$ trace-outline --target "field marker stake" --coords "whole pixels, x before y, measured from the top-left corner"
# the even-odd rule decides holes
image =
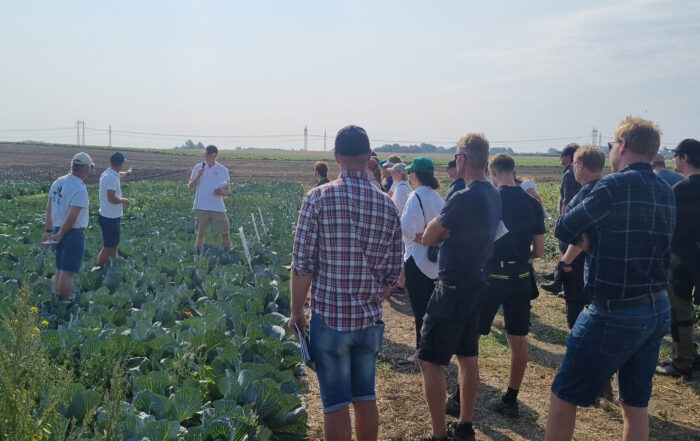
[[[248,262],[249,268],[252,274],[252,261],[248,246],[244,232],[242,225],[240,228],[239,226],[239,234],[243,244],[244,250],[245,255]]]
[[[261,224],[263,228],[264,234],[267,235],[267,230],[263,217],[260,207],[257,207],[259,214],[259,215],[261,219]]]
[[[260,237],[259,235],[255,217],[253,213],[251,213],[251,216],[253,224],[256,237],[259,243],[261,243]]]

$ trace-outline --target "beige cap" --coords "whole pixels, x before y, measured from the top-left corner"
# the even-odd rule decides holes
[[[75,164],[89,166],[94,167],[95,165],[91,158],[87,153],[83,152],[80,152],[73,156],[72,163]]]

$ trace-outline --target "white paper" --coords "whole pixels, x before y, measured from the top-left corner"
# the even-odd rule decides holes
[[[301,331],[297,324],[295,322],[295,327],[298,337],[300,348],[300,352],[302,363],[306,365],[311,359],[310,353],[304,335]]]
[[[500,220],[498,225],[495,237],[494,242],[498,240],[509,232],[509,231],[504,224],[502,220]]]
[[[55,245],[59,243],[58,241],[52,240],[46,240],[48,241],[41,242],[41,244],[46,245]]]

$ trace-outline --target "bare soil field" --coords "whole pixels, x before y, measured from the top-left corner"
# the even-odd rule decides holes
[[[96,171],[88,178],[87,183],[96,183],[102,170],[109,166],[109,156],[119,149],[110,150],[102,148],[98,149],[84,146],[63,146],[16,144],[2,144],[0,146],[0,181],[51,181],[67,172],[73,155],[81,150],[89,153],[96,164]],[[285,152],[285,159],[229,159],[222,153],[219,162],[230,170],[233,181],[244,182],[297,182],[309,185],[313,184],[313,159],[307,159],[310,152]],[[126,151],[127,162],[126,167],[132,167],[133,173],[122,180],[126,181],[157,180],[188,181],[193,166],[200,160],[195,156],[171,154],[161,151],[148,152],[138,151]],[[528,167],[519,169],[519,174],[534,178],[541,183],[561,179],[560,170],[549,167]],[[328,152],[329,176],[335,176],[338,172],[337,166],[331,159],[333,155]],[[440,180],[447,182],[448,177],[444,169],[438,168],[437,173]],[[291,156],[299,159],[289,160]]]

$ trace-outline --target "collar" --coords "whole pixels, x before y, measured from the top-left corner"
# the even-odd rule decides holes
[[[653,169],[650,163],[644,162],[637,162],[628,165],[622,170],[619,172],[636,171],[644,171],[653,172]]]
[[[355,170],[343,170],[340,174],[339,178],[344,178],[357,179],[369,181],[369,177],[365,171]]]
[[[563,172],[564,173],[565,173],[571,169],[572,169],[572,168],[571,164],[570,164],[566,166]]]

